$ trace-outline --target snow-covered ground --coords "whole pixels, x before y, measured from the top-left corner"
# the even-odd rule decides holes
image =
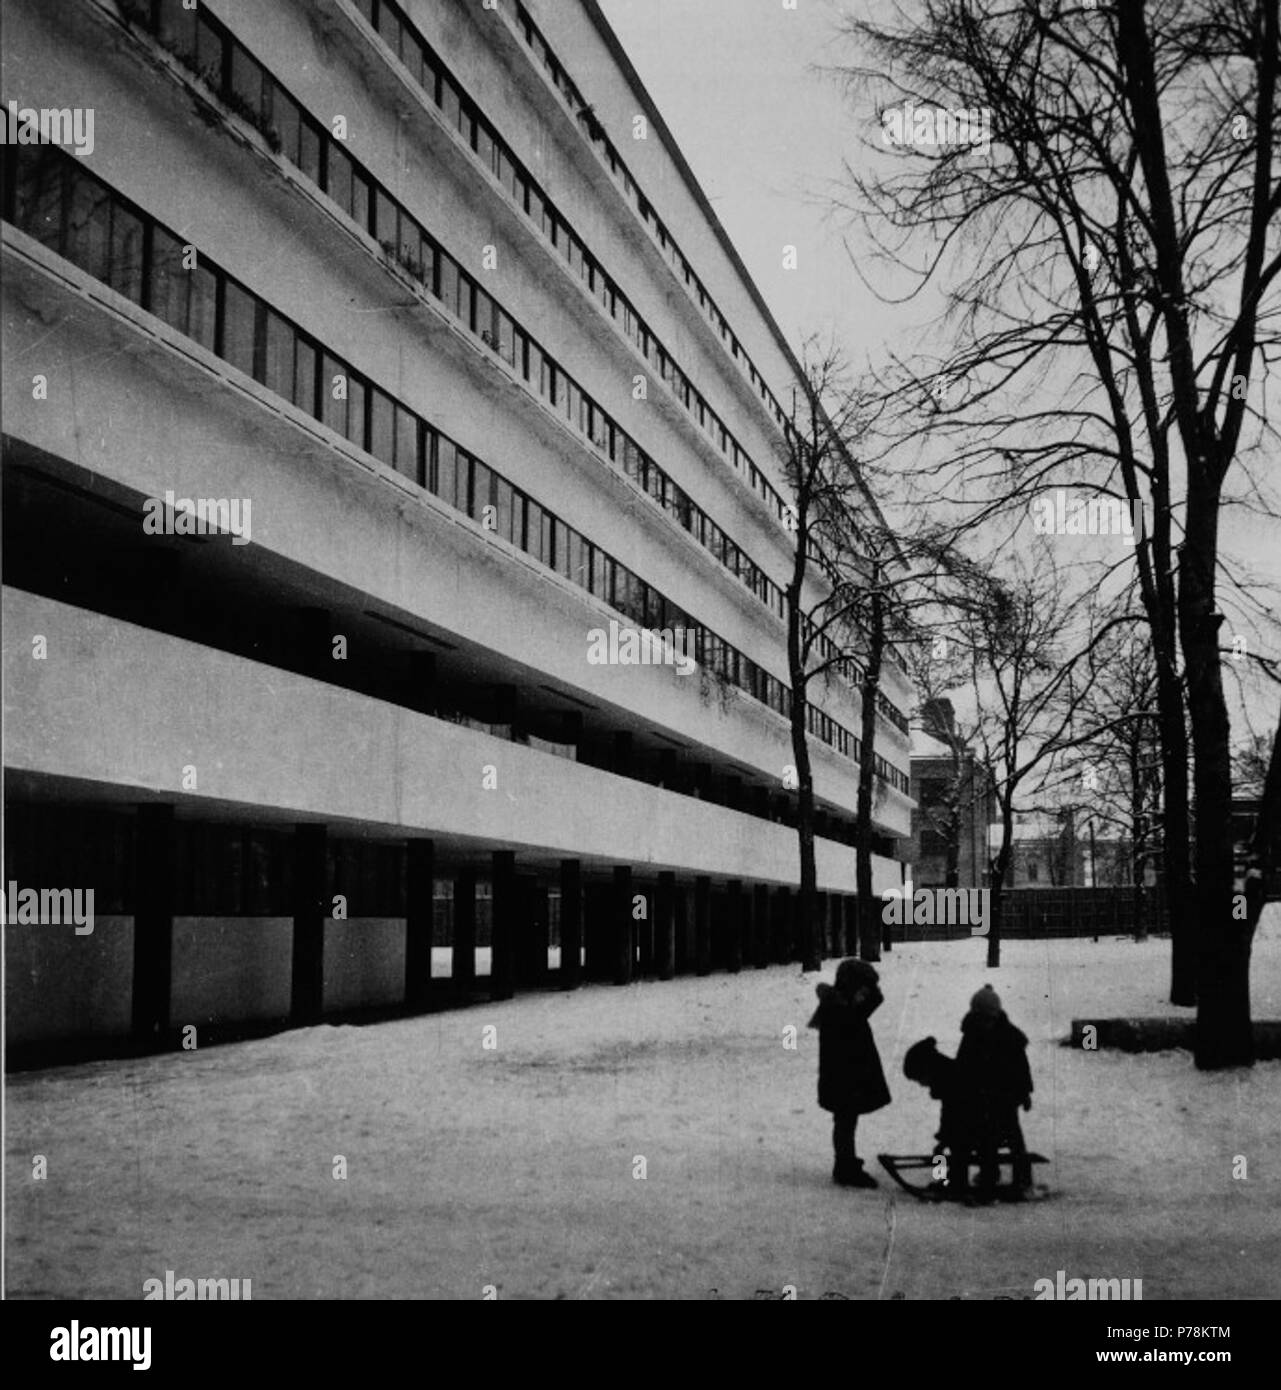
[[[146,1278],[249,1277],[254,1298],[481,1298],[488,1284],[502,1297],[745,1297],[794,1285],[800,1297],[1026,1298],[1040,1276],[1142,1278],[1144,1299],[1281,1297],[1281,1061],[1230,1074],[1198,1074],[1186,1052],[1135,1055],[1064,1048],[1071,1018],[1167,1013],[1168,942],[1099,941],[1007,942],[999,972],[983,969],[983,940],[897,946],[880,968],[887,1002],[872,1020],[895,1103],[860,1122],[859,1153],[928,1151],[937,1107],[900,1073],[904,1048],[931,1032],[950,1053],[971,992],[990,979],[1029,1038],[1036,1093],[1023,1127],[1030,1146],[1047,1155],[1051,1199],[1021,1207],[943,1208],[913,1202],[884,1177],[877,1193],[831,1185],[828,1117],[816,1107],[816,1036],[806,1029],[817,979],[791,967],[554,994],[365,1028],[323,1026],[221,1048],[11,1076],[7,1094],[7,1291],[10,1297],[140,1297]],[[1281,916],[1274,907],[1256,944],[1252,989],[1256,1018],[1281,1018]],[[47,1157],[48,1178],[32,1180],[34,1155]]]

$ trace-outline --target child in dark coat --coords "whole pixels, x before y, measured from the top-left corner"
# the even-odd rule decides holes
[[[1009,1146],[1014,1158],[1014,1188],[1025,1191],[1032,1186],[1031,1168],[1017,1113],[1020,1106],[1027,1112],[1031,1107],[1032,1080],[1026,1055],[1027,1037],[1007,1019],[999,997],[989,984],[984,986],[970,999],[970,1011],[961,1024],[962,1040],[955,1062],[964,1087],[975,1098],[976,1108],[974,1139],[980,1165],[979,1189],[990,1192],[996,1186],[998,1175],[996,1151],[1003,1143]]]
[[[907,1078],[927,1087],[932,1098],[941,1102],[939,1129],[935,1137],[934,1156],[946,1156],[946,1176],[936,1180],[935,1186],[959,1197],[968,1190],[968,1169],[975,1148],[976,1098],[966,1086],[956,1060],[938,1051],[935,1038],[928,1037],[909,1048],[905,1054],[903,1068]]]
[[[883,1000],[876,971],[866,962],[848,958],[839,965],[834,986],[817,985],[819,1005],[808,1025],[819,1031],[819,1067],[818,1104],[833,1114],[834,1180],[839,1185],[874,1189],[878,1184],[856,1156],[855,1133],[858,1116],[885,1107],[891,1100],[868,1019]]]

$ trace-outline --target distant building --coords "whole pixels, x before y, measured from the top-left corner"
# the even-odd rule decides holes
[[[1029,814],[1016,816],[1012,859],[1004,886],[1013,888],[1085,887],[1089,882],[1088,860],[1090,848],[1078,839],[1071,814],[1064,817]],[[994,835],[993,853],[1000,847],[999,827]]]
[[[1257,796],[1234,796],[1231,805],[1231,819],[1233,846],[1235,891],[1244,891],[1248,862],[1252,849],[1258,816],[1262,806],[1262,798]],[[1281,875],[1273,875],[1268,887],[1267,901],[1281,900]]]
[[[1131,840],[1095,826],[1091,835],[1090,818],[1071,806],[1057,813],[1028,812],[1016,814],[1011,863],[1004,886],[1011,888],[1118,887],[1130,885],[1132,872]],[[996,855],[1000,845],[1000,827],[992,827],[992,854]]]
[[[950,701],[928,701],[920,727],[912,730],[911,757],[911,798],[917,803],[912,813],[912,836],[907,856],[913,862],[912,877],[915,886],[948,886],[949,839],[956,840],[956,886],[977,887],[987,882],[986,828],[995,818],[995,801],[990,775],[971,750],[958,742]]]

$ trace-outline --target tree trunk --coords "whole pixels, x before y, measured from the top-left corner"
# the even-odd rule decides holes
[[[804,972],[821,970],[821,957],[817,929],[817,891],[814,823],[815,819],[812,771],[806,738],[805,722],[808,704],[803,694],[798,698],[794,691],[792,705],[792,741],[798,781],[798,831],[800,862],[800,879],[797,915],[798,945]]]
[[[1195,1061],[1200,1070],[1253,1064],[1254,1053],[1249,994],[1250,941],[1244,914],[1234,915],[1234,876],[1231,807],[1230,728],[1222,684],[1218,637],[1222,617],[1215,609],[1214,567],[1216,562],[1219,499],[1212,460],[1205,453],[1190,458],[1185,537],[1180,564],[1179,616],[1193,738],[1196,811],[1197,1015]]]
[[[1007,872],[1012,847],[1013,825],[1013,806],[1011,798],[1002,807],[1002,843],[991,869],[989,905],[990,913],[986,964],[989,969],[1000,967],[1003,882]]]
[[[808,677],[805,666],[802,599],[809,547],[807,496],[803,488],[798,501],[798,523],[792,578],[787,590],[787,648],[791,694],[790,732],[797,777],[798,804],[797,809],[800,878],[797,913],[794,919],[799,940],[790,943],[792,951],[800,956],[803,971],[819,971],[822,957],[817,918],[817,892],[814,829],[815,820],[812,771],[807,739]]]
[[[1140,590],[1150,627],[1156,671],[1157,721],[1161,760],[1162,879],[1168,910],[1171,941],[1170,1003],[1188,1007],[1196,1002],[1196,940],[1191,867],[1187,716],[1179,670],[1176,639],[1177,607],[1170,557],[1170,504],[1165,473],[1153,478],[1153,518],[1150,567],[1140,563]]]
[[[959,835],[960,827],[958,821],[953,821],[950,827],[946,848],[945,879],[945,888],[952,889],[959,887],[959,860],[960,856]]]
[[[1170,1003],[1186,1006],[1196,1003],[1196,952],[1189,827],[1188,747],[1183,698],[1175,676],[1158,674],[1158,703],[1161,733],[1163,783],[1162,826],[1164,882],[1171,934],[1171,970]]]
[[[1132,891],[1132,930],[1134,942],[1138,943],[1147,939],[1143,911],[1143,860],[1146,835],[1146,801],[1147,789],[1143,771],[1144,739],[1144,723],[1139,721],[1130,737],[1127,748],[1129,781],[1131,842],[1130,851],[1130,875]]]
[[[1133,938],[1136,943],[1144,942],[1147,937],[1146,925],[1144,917],[1143,882],[1143,866],[1141,852],[1134,848],[1131,855],[1132,915],[1132,928]],[[1135,821],[1134,826],[1137,832],[1139,822]]]
[[[871,855],[872,813],[875,767],[876,703],[884,646],[883,615],[879,588],[874,587],[870,606],[869,649],[861,691],[860,759],[856,819],[856,888],[859,907],[859,953],[863,960],[880,960],[882,943],[888,948],[889,923],[884,923],[879,901],[874,897]]]
[[[946,831],[945,888],[952,889],[959,887],[960,841],[963,817],[962,813],[963,797],[961,784],[963,773],[961,750],[958,740],[954,737],[949,740],[952,754],[952,777],[948,792]]]
[[[812,769],[807,740],[807,678],[804,673],[801,647],[800,608],[799,601],[789,603],[788,626],[788,645],[792,692],[791,713],[791,739],[796,768],[798,800],[797,815],[800,866],[800,879],[796,922],[800,941],[792,943],[794,948],[798,947],[803,971],[821,970],[821,951],[818,938],[816,866],[814,836],[814,805]]]
[[[1165,780],[1166,875],[1172,938],[1171,1002],[1187,1005],[1202,994],[1201,965],[1227,970],[1209,986],[1216,999],[1208,1011],[1216,1030],[1241,1004],[1228,998],[1240,986],[1227,983],[1240,972],[1225,959],[1233,953],[1226,938],[1203,951],[1209,933],[1219,929],[1218,914],[1229,911],[1232,876],[1227,721],[1217,649],[1218,618],[1213,611],[1222,461],[1207,446],[1213,425],[1202,415],[1192,334],[1188,323],[1184,263],[1166,157],[1158,80],[1147,16],[1143,4],[1117,5],[1117,54],[1133,124],[1136,151],[1150,199],[1150,217],[1172,387],[1172,405],[1186,461],[1187,478],[1184,541],[1180,551],[1179,592],[1171,602],[1170,538],[1172,515],[1168,470],[1163,457],[1153,472],[1155,594],[1145,598],[1152,624],[1157,663]],[[1174,613],[1182,646],[1192,727],[1197,818],[1195,894],[1189,891],[1187,744],[1174,657]],[[1207,827],[1206,820],[1221,811],[1221,822]]]
[[[997,875],[993,874],[989,897],[989,930],[986,961],[986,968],[999,968],[1001,949],[1001,921],[1003,893],[1003,884]]]

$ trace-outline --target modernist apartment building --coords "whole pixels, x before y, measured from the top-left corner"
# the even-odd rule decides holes
[[[12,0],[4,29],[3,430],[6,889],[94,889],[93,931],[8,914],[6,994],[9,1048],[168,1046],[191,1024],[201,1037],[531,987],[764,964],[793,957],[797,876],[783,600],[791,543],[780,447],[798,365],[594,0],[285,0],[247,6],[227,0]],[[850,924],[860,704],[852,683],[819,687],[809,726],[819,805],[818,876],[833,951]],[[906,677],[891,667],[877,720],[877,891],[901,880],[896,843],[910,833]],[[80,148],[56,120],[34,144],[32,110],[79,113]]]

